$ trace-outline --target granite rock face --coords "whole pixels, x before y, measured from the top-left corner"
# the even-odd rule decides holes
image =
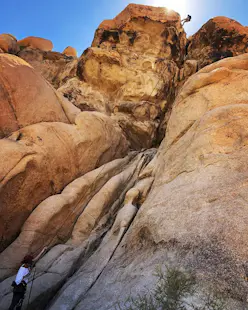
[[[248,271],[247,259],[248,239],[247,191],[248,101],[248,63],[246,27],[228,18],[220,17],[211,19],[197,33],[187,40],[178,14],[166,9],[132,4],[112,20],[103,21],[97,29],[92,45],[77,59],[74,50],[70,49],[61,53],[50,51],[48,46],[22,45],[20,52],[3,46],[0,35],[0,107],[4,114],[0,115],[0,250],[0,309],[8,310],[13,292],[10,287],[23,256],[27,254],[37,255],[44,246],[48,247],[47,253],[40,259],[30,278],[23,310],[115,310],[119,303],[122,307],[130,295],[134,297],[147,293],[147,289],[153,290],[156,280],[154,274],[156,267],[165,265],[187,272],[194,271],[196,288],[184,301],[186,308],[193,302],[204,310],[202,301],[217,292],[225,302],[224,310],[244,310],[247,306],[247,284],[242,278]]]
[[[77,61],[75,57],[69,56],[65,54],[51,51],[44,51],[40,49],[28,47],[21,50],[18,54],[18,56],[26,61],[50,83],[57,89],[68,81],[68,80],[76,75],[77,65]]]
[[[247,48],[248,38],[248,28],[242,25],[236,21],[232,19],[225,17],[219,17],[211,18],[206,24],[205,23],[197,33],[192,36],[188,42],[187,47],[187,59],[194,59],[198,61],[199,69],[207,65],[227,57],[237,56],[248,52],[248,46]]]
[[[130,4],[116,18],[102,22],[96,31],[92,46],[85,51],[78,61],[77,74],[77,80],[69,80],[59,91],[81,109],[96,109],[113,115],[123,129],[133,148],[138,149],[156,144],[161,121],[173,102],[179,77],[179,71],[183,65],[186,42],[186,36],[180,22],[180,15],[166,9]],[[95,94],[101,104],[100,109],[92,98]],[[82,91],[87,88],[93,91]],[[146,111],[153,111],[150,115]],[[146,108],[140,108],[144,104]],[[80,89],[81,94],[77,95]]]
[[[247,116],[248,110],[247,105],[248,53],[237,57],[225,59],[202,69],[185,83],[176,99],[167,128],[166,136],[154,158],[140,174],[139,178],[154,178],[151,191],[135,217],[133,223],[118,246],[112,258],[103,269],[101,266],[103,249],[110,247],[112,237],[108,236],[98,249],[78,270],[70,280],[62,288],[49,309],[115,309],[117,302],[123,303],[130,295],[146,294],[147,288],[152,288],[155,280],[153,274],[156,266],[165,264],[185,270],[194,270],[196,274],[198,293],[190,297],[200,302],[199,292],[204,294],[208,291],[218,291],[226,300],[225,309],[245,309],[247,292],[246,284],[241,275],[245,274],[247,266],[247,233],[248,219],[246,210],[247,206]],[[92,280],[91,289],[87,286]]]
[[[59,122],[70,123],[61,105],[61,100],[53,89],[44,78],[41,77],[28,63],[16,56],[8,54],[0,54],[0,67],[1,71],[0,80],[0,106],[1,110],[0,119],[0,139],[25,126],[41,122]]]
[[[44,122],[25,127],[19,131],[15,132],[7,138],[0,140],[1,145],[0,150],[2,160],[0,166],[1,183],[0,192],[1,250],[7,245],[16,237],[25,221],[32,211],[36,208],[38,204],[51,195],[59,193],[65,186],[76,178],[113,159],[121,157],[127,153],[128,149],[128,144],[120,127],[110,118],[98,112],[82,112],[77,117],[74,124],[67,124],[59,122]]]

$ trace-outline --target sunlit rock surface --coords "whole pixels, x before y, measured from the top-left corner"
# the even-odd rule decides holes
[[[83,53],[79,60],[77,71],[78,80],[68,81],[59,91],[76,105],[83,110],[96,109],[101,111],[105,109],[106,113],[112,113],[123,129],[133,148],[151,147],[157,143],[160,129],[159,125],[165,114],[170,108],[173,101],[179,77],[179,70],[183,64],[186,41],[186,36],[180,22],[180,16],[175,12],[166,9],[131,4],[112,20],[101,23],[96,31],[92,46]],[[145,115],[145,122],[143,111],[138,112],[143,103],[148,106],[148,110],[156,110],[156,117]],[[92,100],[92,94],[93,90],[101,104],[101,107]],[[133,107],[125,111],[124,106]],[[82,91],[87,88],[92,91]]]
[[[76,49],[70,46],[67,47],[67,49],[66,47],[62,53],[68,56],[77,57],[77,53]]]
[[[1,111],[0,118],[0,139],[25,126],[41,122],[59,122],[70,123],[64,112],[59,98],[53,88],[48,84],[46,80],[39,75],[27,62],[16,56],[8,54],[0,54],[0,66],[1,70],[0,81],[0,107]]]
[[[15,54],[19,51],[19,47],[17,43],[17,40],[13,35],[9,34],[0,34],[0,46],[1,52],[13,54]]]
[[[247,183],[248,55],[246,51],[246,28],[234,21],[223,17],[214,18],[204,25],[197,33],[187,40],[178,13],[164,9],[132,4],[112,20],[105,21],[97,28],[92,45],[79,58],[36,46],[21,46],[21,51],[13,51],[11,43],[16,41],[13,36],[5,47],[0,45],[0,103],[8,118],[1,114],[0,167],[0,266],[0,309],[8,310],[12,296],[11,285],[24,254],[37,254],[46,245],[48,252],[40,259],[31,275],[23,307],[24,310],[116,310],[117,304],[124,305],[129,297],[141,296],[154,288],[156,267],[164,264],[186,272],[195,271],[197,289],[184,301],[185,305],[194,301],[198,305],[213,292],[218,293],[226,302],[225,310],[245,310],[247,305],[247,285],[243,278],[248,271],[247,258]],[[18,54],[19,58],[8,53]],[[159,149],[149,148],[155,145]]]
[[[77,61],[74,57],[63,54],[57,52],[49,51],[45,51],[35,48],[28,47],[23,49],[17,55],[26,61],[35,68],[36,71],[40,73],[43,77],[53,85],[56,89],[64,84],[68,80],[76,75],[77,65]]]
[[[240,55],[248,52],[248,46],[247,48],[248,38],[248,29],[246,26],[242,26],[241,24],[234,20],[226,17],[221,16],[210,19],[206,24],[204,24],[198,32],[191,37],[188,43],[187,52],[187,59],[193,59],[197,60],[200,68],[224,58],[229,57]]]
[[[30,36],[18,41],[19,42],[17,42],[21,49],[25,47],[37,48],[38,49],[44,51],[51,51],[53,48],[53,44],[50,40],[38,37]]]

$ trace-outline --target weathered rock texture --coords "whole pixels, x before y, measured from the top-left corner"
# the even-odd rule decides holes
[[[217,290],[227,302],[225,310],[244,310],[247,306],[247,285],[241,277],[248,271],[247,161],[248,127],[248,54],[225,58],[246,52],[246,28],[232,20],[220,17],[210,20],[187,42],[177,13],[162,9],[131,4],[113,20],[104,21],[97,30],[91,47],[79,58],[27,46],[19,53],[57,88],[57,92],[24,61],[14,56],[0,54],[0,61],[4,64],[1,69],[2,110],[11,111],[11,118],[1,118],[0,163],[0,230],[1,236],[0,309],[7,310],[11,300],[11,282],[22,257],[29,253],[37,254],[45,244],[50,250],[39,262],[29,285],[30,303],[25,299],[23,310],[111,310],[116,309],[117,302],[123,304],[128,297],[141,295],[154,285],[155,266],[165,264],[185,270],[195,270],[197,290],[187,301],[201,303],[201,297]],[[166,130],[166,135],[157,152],[153,149],[128,153],[129,143],[133,149],[148,148],[162,139]],[[42,103],[49,90],[45,117]],[[31,100],[33,94],[39,99],[38,103]],[[28,79],[22,79],[24,72]]]
[[[247,258],[247,231],[248,219],[246,210],[247,206],[247,127],[248,97],[247,93],[248,65],[248,53],[234,58],[229,58],[204,68],[186,82],[176,100],[168,125],[166,136],[154,161],[146,169],[156,176],[151,192],[139,211],[129,232],[109,264],[90,291],[84,295],[76,309],[114,309],[114,301],[123,300],[128,297],[131,291],[135,295],[150,284],[155,265],[165,263],[196,270],[199,288],[206,288],[218,289],[223,296],[228,296],[229,300],[225,309],[244,309],[247,293],[246,284],[239,275],[244,274]]]
[[[75,238],[69,240],[67,245],[57,245],[38,263],[34,280],[29,309],[44,309],[47,302],[64,282],[66,278],[75,272],[75,268],[86,260],[96,245],[100,243],[106,232],[110,230],[104,239],[100,248],[94,255],[94,262],[88,262],[88,269],[92,267],[96,269],[92,278],[85,282],[85,286],[90,286],[106,265],[113,254],[123,235],[128,228],[137,211],[136,207],[132,205],[132,200],[136,205],[139,200],[139,196],[145,198],[153,180],[145,184],[136,181],[140,172],[155,154],[154,150],[139,154],[132,153],[123,159],[118,159],[96,169],[75,180],[65,188],[61,194],[52,196],[45,200],[35,209],[26,222],[19,237],[0,256],[4,269],[0,271],[2,277],[11,274],[21,257],[31,251],[36,251],[50,240],[50,246],[67,240],[71,233],[76,220],[79,214],[82,226],[88,222],[88,217],[84,216],[86,211],[92,213],[93,201],[98,201],[100,212],[91,227],[90,238],[81,242],[75,248]],[[0,304],[1,309],[7,309],[11,296],[11,289],[6,287],[13,277],[9,277],[0,284],[1,299]],[[72,288],[76,285],[75,278],[78,282],[78,276],[74,276]],[[106,195],[108,202],[99,200]],[[68,300],[69,305],[75,304]],[[99,262],[99,252],[102,258]],[[111,192],[115,184],[115,191]],[[25,310],[27,304],[23,304]],[[114,222],[113,229],[110,229]],[[120,210],[124,202],[124,207]],[[14,251],[16,255],[12,256]]]
[[[98,190],[106,183],[105,187],[108,187],[108,179],[117,174],[129,163],[131,156],[124,159],[118,159],[86,174],[71,183],[59,194],[49,197],[37,206],[26,221],[18,238],[4,251],[0,255],[2,266],[6,268],[5,273],[0,274],[2,278],[7,272],[11,274],[11,269],[18,267],[19,263],[26,254],[30,252],[37,252],[37,250],[48,244],[52,246],[58,242],[67,241],[70,236],[73,226],[79,215],[80,215],[79,221],[81,221],[81,226],[86,220],[84,210],[92,215],[92,207],[86,204],[95,194],[99,196]],[[103,211],[104,203],[99,201],[99,212],[98,216],[95,220],[97,223]],[[126,179],[126,182],[133,175],[136,165],[133,165],[131,170]],[[117,198],[110,191],[109,195],[112,195],[112,205]],[[78,238],[79,244],[87,238]],[[111,182],[116,184],[116,177],[113,177]],[[74,231],[73,236],[75,240],[76,233]],[[77,224],[74,230],[77,230]],[[91,226],[93,231],[94,225]],[[90,233],[86,236],[89,237]],[[124,187],[122,183],[122,188]]]
[[[34,67],[37,72],[38,72],[48,81],[56,88],[60,87],[62,85],[69,79],[76,75],[77,61],[74,57],[69,56],[56,52],[48,51],[44,51],[40,49],[35,48],[27,47],[18,53],[18,56],[25,60]]]
[[[178,79],[179,70],[183,63],[186,41],[185,33],[180,22],[180,17],[177,13],[164,9],[131,4],[112,21],[104,21],[97,30],[91,48],[87,49],[79,59],[77,70],[78,79],[69,80],[59,91],[76,105],[83,110],[90,110],[106,111],[106,113],[112,113],[123,129],[126,135],[131,142],[133,148],[148,147],[156,143],[158,127],[165,112],[170,106],[173,100]],[[92,97],[97,97],[96,104]]]
[[[103,113],[110,114],[110,110],[108,106],[108,97],[102,93],[95,87],[92,86],[87,83],[81,81],[76,77],[69,79],[67,83],[66,83],[58,89],[58,92],[66,98],[78,108],[83,111],[98,111]]]
[[[1,34],[0,37],[0,48],[2,51],[3,52],[12,54],[16,54],[19,50],[19,46],[18,46],[16,38],[13,35],[9,34]]]
[[[229,57],[240,55],[248,52],[248,28],[242,25],[236,21],[232,19],[225,17],[216,17],[211,19],[205,24],[202,27],[196,34],[191,37],[188,43],[188,52],[187,59],[193,59],[197,60],[200,68],[219,60],[224,58]]]
[[[14,131],[25,126],[41,122],[60,122],[69,123],[69,121],[65,114],[61,105],[61,99],[56,94],[53,88],[48,84],[46,80],[39,75],[30,65],[20,58],[13,55],[5,54],[0,54],[0,68],[1,72],[0,79],[0,138],[10,134]]]
[[[42,123],[26,127],[20,131],[15,133],[7,139],[0,140],[1,148],[0,146],[1,158],[5,159],[1,161],[0,168],[1,173],[0,202],[1,207],[0,212],[2,249],[12,240],[20,230],[21,226],[35,207],[43,200],[49,196],[59,192],[70,182],[77,177],[112,159],[123,156],[127,151],[128,145],[120,129],[116,123],[108,117],[102,114],[95,112],[96,113],[83,112],[77,116],[75,125],[59,123]]]
[[[204,292],[209,289],[218,289],[224,297],[228,295],[228,303],[225,309],[243,309],[246,298],[246,285],[240,277],[244,272],[247,254],[247,231],[248,219],[246,215],[247,144],[247,108],[248,98],[246,88],[248,76],[248,54],[232,58],[226,59],[202,69],[187,81],[177,97],[168,125],[166,136],[156,156],[145,169],[140,169],[145,165],[137,157],[127,169],[109,179],[87,204],[73,228],[67,247],[56,247],[41,260],[42,269],[47,267],[43,263],[48,261],[48,274],[41,269],[35,279],[35,292],[32,298],[32,306],[36,305],[41,295],[48,291],[47,300],[52,299],[52,292],[63,286],[50,304],[49,309],[76,309],[80,310],[105,309],[114,309],[117,302],[123,302],[132,292],[133,296],[143,292],[154,283],[153,273],[156,265],[165,263],[182,268],[195,270],[199,291]],[[135,177],[136,182],[124,191],[127,199],[112,205],[121,182],[124,182],[135,166],[139,175]],[[41,287],[40,283],[49,281],[50,273],[55,272],[56,267],[58,271],[52,281],[45,287]],[[65,273],[61,274],[63,268],[59,261],[77,261],[74,266],[66,264]],[[10,295],[6,290],[2,303],[6,303]],[[64,285],[62,279],[69,274],[70,278]],[[151,191],[145,201],[154,177],[155,179]],[[63,228],[60,239],[64,235],[67,228]],[[13,248],[19,246],[17,241],[12,244]],[[29,234],[24,225],[23,234]],[[33,220],[28,220],[27,225],[32,225]],[[118,214],[112,210],[120,210]]]
[[[234,257],[243,259],[247,256],[246,223],[245,207],[246,151],[247,144],[246,137],[246,114],[248,100],[246,83],[248,78],[248,54],[232,58],[226,59],[205,68],[188,80],[176,100],[168,125],[166,137],[161,146],[157,160],[155,185],[146,205],[143,209],[134,231],[138,232],[140,227],[146,227],[155,242],[168,241],[174,236],[179,244],[188,243],[193,235],[196,242],[201,241],[205,243],[215,239],[220,242],[227,252],[233,253]],[[153,225],[151,219],[158,207],[163,209],[162,216],[154,218],[157,225]],[[174,217],[179,218],[180,228],[170,225]],[[175,195],[173,188],[175,189],[180,187],[180,195]],[[146,224],[148,217],[150,224]]]

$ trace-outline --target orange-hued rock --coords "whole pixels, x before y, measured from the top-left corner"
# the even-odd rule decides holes
[[[181,25],[181,19],[179,14],[165,8],[159,8],[148,6],[132,4],[129,4],[123,11],[112,20],[103,21],[99,26],[95,34],[94,40],[92,44],[93,48],[97,46],[103,49],[114,49],[122,54],[139,53],[151,56],[164,57],[167,59],[172,59],[178,63],[182,63],[184,54],[184,50],[186,43],[185,33]]]
[[[0,107],[0,138],[10,134],[14,131],[31,124],[42,122],[50,122],[57,121],[66,123],[70,123],[61,106],[60,100],[55,91],[46,80],[42,77],[26,62],[20,58],[13,55],[5,54],[0,54]]]
[[[69,47],[65,48],[63,52],[61,53],[64,54],[68,56],[77,57],[77,53],[76,49],[70,46],[67,46]]]
[[[39,72],[43,77],[53,85],[56,89],[64,84],[68,79],[73,78],[76,74],[77,64],[77,60],[75,57],[67,56],[64,54],[58,52],[48,51],[44,51],[28,47],[19,52],[17,55],[26,61],[33,66],[35,70]]]
[[[26,47],[30,47],[39,49],[43,51],[51,51],[53,48],[53,44],[50,40],[38,37],[37,37],[29,36],[31,37],[27,37],[21,40],[17,41],[18,44],[21,48]]]
[[[0,34],[0,50],[2,50],[2,52],[13,54],[14,54],[18,53],[19,49],[16,38],[13,35],[9,34]]]
[[[142,18],[147,18],[153,21],[165,22],[172,21],[180,22],[180,18],[179,14],[173,11],[167,9],[163,7],[156,7],[143,5],[133,4],[129,4],[125,9],[112,20],[106,20],[101,23],[99,27],[100,28],[108,29],[115,28],[120,28],[130,21],[130,20],[141,17]]]
[[[128,150],[128,144],[118,124],[109,117],[97,112],[82,112],[76,118],[74,125],[57,122],[45,122],[25,127],[18,131],[13,133],[9,138],[0,140],[0,230],[1,249],[5,247],[15,238],[23,224],[34,208],[43,200],[52,195],[59,193],[65,186],[76,178],[111,160],[124,156]]]
[[[248,52],[248,27],[246,27],[234,20],[226,17],[219,16],[211,19],[205,24],[201,28],[198,32],[191,37],[188,43],[188,52],[187,59],[193,59],[197,60],[200,68],[219,60],[228,57],[236,56]]]
[[[164,8],[157,8],[149,6],[129,4],[114,20],[101,22],[97,30],[91,47],[87,49],[79,59],[77,69],[78,80],[68,81],[60,91],[80,109],[95,109],[116,115],[118,121],[131,142],[133,148],[148,147],[156,144],[158,136],[163,138],[164,128],[158,126],[163,118],[164,114],[169,111],[179,84],[179,72],[183,65],[186,40],[186,35],[181,25],[180,15]],[[143,113],[156,109],[156,117],[144,117]],[[92,100],[92,93],[97,94],[97,103]],[[128,109],[117,108],[120,106],[128,106]],[[142,102],[146,102],[143,110],[141,107]],[[187,76],[191,74],[192,70],[188,70]]]
[[[174,97],[179,69],[174,61],[163,59],[159,61],[157,57],[151,56],[145,56],[141,54],[133,59],[133,54],[125,55],[114,50],[107,50],[103,48],[92,47],[86,50],[78,63],[77,72],[82,85],[89,84],[98,94],[97,99],[102,92],[102,98],[107,98],[106,102],[103,106],[106,111],[110,111],[118,121],[132,145],[132,148],[137,149],[150,147],[157,143],[157,138],[158,128],[164,112],[168,109]],[[92,107],[90,93],[88,93],[88,99],[84,91],[84,102],[81,101],[82,96],[78,94],[79,88],[74,89],[73,84],[69,81],[61,90],[65,96],[75,104],[75,99],[78,101],[77,106],[83,108]],[[164,131],[160,134],[163,138]],[[65,86],[71,84],[66,88]]]

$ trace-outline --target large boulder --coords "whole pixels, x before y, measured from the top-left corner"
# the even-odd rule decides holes
[[[91,108],[112,113],[127,134],[132,123],[137,123],[132,129],[132,135],[127,137],[131,142],[133,148],[148,147],[157,143],[157,136],[163,136],[164,132],[158,135],[159,129],[159,124],[164,117],[165,112],[169,110],[174,98],[179,78],[179,71],[183,64],[186,41],[186,35],[181,25],[180,15],[175,12],[164,9],[140,5],[130,4],[116,17],[112,20],[101,23],[96,31],[92,46],[85,51],[78,61],[77,74],[79,81],[68,82],[66,87],[60,90],[66,97],[83,110]],[[148,110],[153,110],[154,104],[157,111],[158,118],[149,117],[144,120],[144,115],[136,113],[133,116],[132,111],[138,111],[142,102],[149,106]],[[78,94],[78,89],[91,89],[96,93],[100,101],[104,100],[101,107],[97,104],[92,103],[91,96]],[[137,105],[137,109],[129,109],[128,114],[123,110],[119,114],[119,106],[133,106]],[[144,137],[149,134],[153,137],[145,141]],[[134,141],[140,141],[136,147]]]
[[[38,72],[48,81],[56,88],[60,87],[68,80],[76,75],[77,61],[74,57],[63,54],[58,52],[45,51],[28,47],[21,50],[17,55],[26,61],[34,67],[34,69]]]
[[[18,46],[16,38],[13,35],[9,34],[0,34],[0,48],[2,51],[3,52],[12,54],[16,54],[19,50],[19,46]]]
[[[112,20],[106,20],[101,23],[96,32],[92,46],[99,46],[103,48],[113,48],[118,51],[121,50],[125,53],[124,49],[127,49],[126,53],[130,53],[130,50],[143,54],[159,56],[174,60],[175,62],[182,63],[183,61],[184,51],[186,40],[185,33],[182,27],[181,22],[180,15],[174,11],[168,10],[165,8],[160,8],[149,6],[133,4],[129,4],[123,11]]]
[[[62,53],[68,56],[77,57],[77,53],[76,49],[70,46],[66,47]]]
[[[128,148],[128,144],[119,127],[112,119],[98,112],[82,112],[76,118],[75,125],[55,122],[52,123],[46,122],[25,127],[14,133],[7,139],[0,140],[0,156],[2,159],[0,163],[0,223],[1,249],[7,246],[16,236],[19,232],[21,227],[31,212],[41,201],[50,196],[60,192],[69,182],[89,171],[115,158],[121,157],[126,154]]]
[[[1,112],[0,119],[0,138],[10,134],[15,131],[25,126],[41,122],[59,122],[70,123],[61,105],[61,101],[53,88],[48,84],[46,80],[39,75],[29,64],[20,58],[13,55],[5,54],[0,54],[0,66],[1,70],[0,81],[0,108]]]
[[[30,36],[29,36],[17,42],[20,47],[21,48],[28,47],[35,48],[39,49],[43,51],[51,51],[53,48],[53,44],[50,40],[38,37]]]
[[[236,21],[232,19],[225,17],[216,17],[211,19],[201,27],[199,31],[191,37],[188,43],[187,54],[188,52],[187,59],[193,59],[197,60],[200,68],[219,60],[228,57],[236,56],[248,52],[248,28],[242,25]]]

